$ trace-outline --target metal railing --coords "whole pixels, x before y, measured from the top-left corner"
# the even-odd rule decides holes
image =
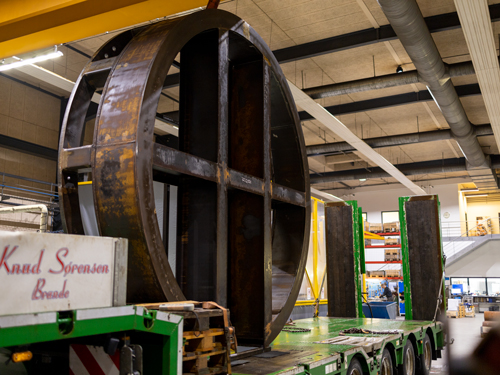
[[[465,221],[457,221],[443,222],[441,223],[442,233],[442,237],[476,237],[493,234],[500,234],[499,218],[487,218],[480,221],[473,220]]]
[[[26,205],[7,207],[0,207],[0,214],[9,213],[28,212],[32,213],[36,212],[36,213],[40,214],[40,225],[39,232],[43,233],[47,232],[48,218],[48,210],[46,205],[42,204],[35,205]]]
[[[57,197],[56,184],[44,181],[11,174],[5,173],[0,173],[0,226],[2,230],[38,230],[42,232],[46,232],[54,214],[59,212],[59,207],[57,201]],[[14,215],[14,219],[9,219],[5,214],[14,214],[23,212],[28,214],[24,216]],[[40,223],[37,227],[33,222],[39,218]]]

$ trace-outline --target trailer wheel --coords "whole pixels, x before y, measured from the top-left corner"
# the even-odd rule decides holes
[[[363,375],[363,371],[360,363],[358,359],[354,358],[352,358],[351,362],[348,368],[346,375]]]
[[[393,375],[393,365],[391,357],[389,350],[386,347],[383,352],[382,358],[381,361],[381,368],[380,375]]]
[[[410,340],[408,339],[403,352],[403,375],[415,375],[415,355],[414,351],[413,346]]]
[[[417,371],[417,375],[428,375],[430,374],[432,358],[432,347],[430,339],[428,335],[429,334],[426,334],[423,340],[423,352],[419,359],[420,359],[419,364]]]

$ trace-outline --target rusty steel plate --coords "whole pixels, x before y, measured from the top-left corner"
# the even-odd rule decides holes
[[[131,303],[186,300],[211,300],[229,308],[240,342],[267,346],[277,336],[293,309],[304,275],[310,228],[310,199],[308,167],[302,131],[296,108],[285,78],[270,49],[247,23],[231,13],[211,9],[123,33],[104,44],[90,60],[80,75],[69,100],[63,124],[59,152],[59,190],[63,222],[67,233],[85,234],[79,204],[78,183],[81,171],[91,168],[93,196],[99,234],[105,236],[129,238],[129,256],[127,301]],[[162,90],[172,85],[169,70],[180,53],[180,67],[178,147],[168,147],[155,132],[157,109]],[[176,225],[176,264],[169,264],[164,229],[159,227],[155,204],[153,180],[178,189]],[[82,146],[87,112],[94,92],[103,90],[95,121],[93,144]]]

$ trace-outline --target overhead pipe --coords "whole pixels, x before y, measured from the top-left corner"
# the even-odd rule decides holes
[[[453,135],[470,164],[475,167],[487,166],[485,156],[474,133],[471,125],[450,78],[446,73],[446,69],[418,6],[415,0],[378,0],[379,4],[423,80],[427,83],[427,87],[448,123]]]
[[[467,163],[465,158],[452,158],[446,159],[394,165],[400,171],[407,176],[418,175],[456,172],[467,171]],[[390,178],[391,176],[379,167],[376,167],[368,169],[354,169],[332,172],[327,172],[319,174],[310,174],[310,180],[311,184],[316,184],[334,182],[343,182],[351,180],[383,178]],[[500,157],[491,155],[491,168],[500,168]]]
[[[10,213],[25,212],[40,211],[40,229],[39,229],[41,233],[45,233],[47,230],[48,214],[48,210],[46,205],[42,204],[35,205],[26,205],[10,207],[4,207],[0,208],[0,214]]]
[[[362,140],[373,148],[379,148],[397,146],[401,146],[411,144],[454,139],[450,129],[443,129],[441,130],[413,133],[364,139]],[[307,156],[330,155],[341,154],[356,151],[353,147],[346,142],[336,142],[306,146]],[[486,136],[493,135],[493,131],[490,124],[473,126],[475,136]]]
[[[417,70],[398,73],[346,82],[337,83],[309,88],[302,90],[313,99],[318,99],[335,96],[344,95],[399,86],[426,82],[419,74]],[[454,64],[445,64],[447,77],[456,77],[476,74],[472,62],[468,61]]]

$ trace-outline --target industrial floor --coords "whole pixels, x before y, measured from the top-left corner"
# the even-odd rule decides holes
[[[479,313],[473,318],[468,317],[457,319],[448,319],[449,327],[450,337],[454,339],[454,343],[449,348],[444,350],[442,354],[444,358],[432,362],[432,367],[431,374],[436,375],[447,375],[448,373],[447,359],[446,358],[448,354],[446,351],[451,350],[450,355],[451,353],[452,358],[462,358],[471,354],[474,350],[481,340],[480,333],[480,328],[484,319],[484,313]]]

